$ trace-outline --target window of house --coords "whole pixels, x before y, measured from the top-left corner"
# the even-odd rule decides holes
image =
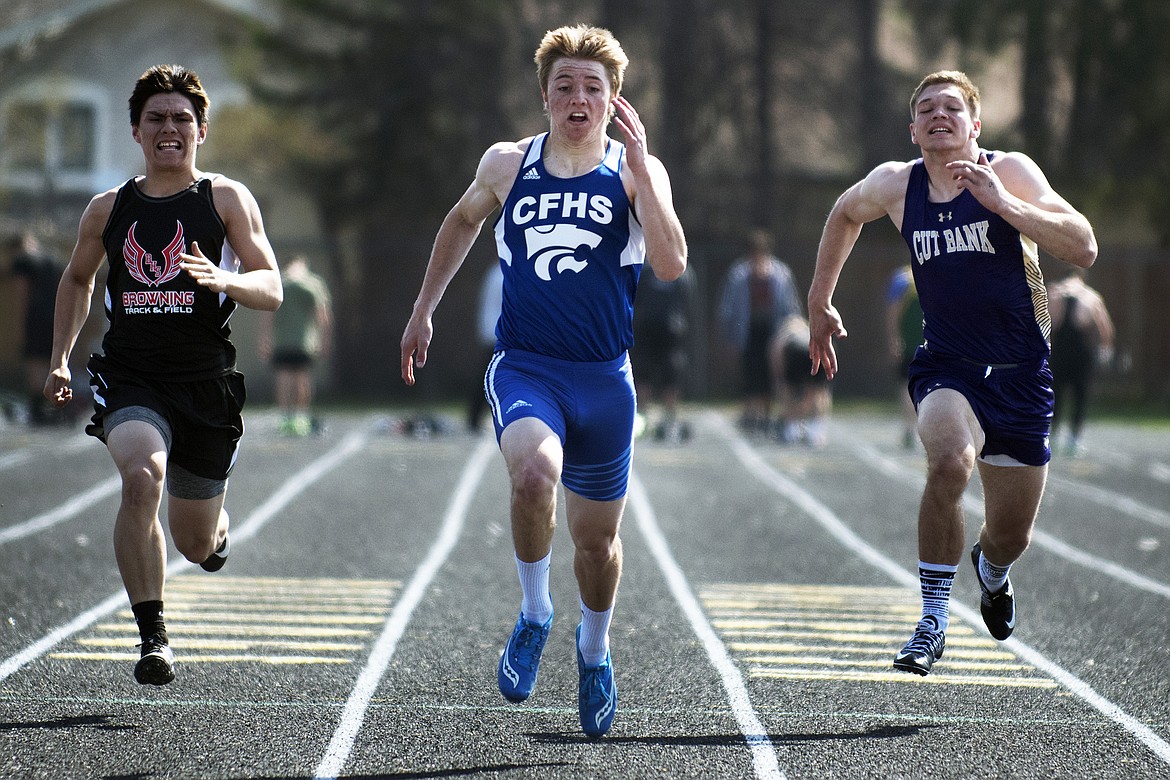
[[[8,167],[13,170],[43,170],[46,162],[46,135],[45,130],[47,113],[44,106],[25,103],[11,105],[8,110],[5,135],[8,160]]]
[[[39,102],[26,100],[10,103],[4,112],[4,168],[11,174],[34,174],[49,175],[90,173],[95,167],[95,139],[97,120],[95,107],[89,103],[79,101]]]
[[[56,140],[59,151],[60,169],[67,171],[85,172],[94,168],[96,119],[94,107],[87,104],[74,103],[64,106],[60,113],[59,136]]]

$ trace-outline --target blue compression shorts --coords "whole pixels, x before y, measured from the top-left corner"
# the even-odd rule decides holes
[[[484,391],[491,408],[497,443],[508,424],[522,418],[534,417],[548,425],[560,439],[564,454],[561,480],[565,488],[585,498],[600,501],[618,500],[626,494],[631,466],[633,430],[636,402],[631,365],[627,354],[607,362],[579,362],[562,360],[524,351],[509,349],[494,353],[485,375]]]

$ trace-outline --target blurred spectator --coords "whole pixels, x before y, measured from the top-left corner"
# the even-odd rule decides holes
[[[902,447],[912,449],[916,440],[916,411],[908,390],[908,369],[917,349],[923,343],[923,315],[916,288],[911,267],[907,264],[895,270],[891,277],[886,296],[886,326],[890,356],[897,385],[897,397],[901,414],[902,428]]]
[[[675,281],[663,282],[653,272],[641,274],[634,307],[634,345],[631,352],[638,397],[639,419],[635,429],[648,429],[655,439],[676,442],[689,439],[690,427],[679,419],[678,410],[689,362],[688,344],[693,286],[692,274],[687,271]]]
[[[781,325],[770,344],[770,360],[775,386],[779,388],[781,419],[777,434],[783,443],[802,443],[821,448],[827,443],[827,423],[832,405],[831,389],[825,372],[812,373],[812,364],[809,354],[810,332],[808,322],[801,315],[791,315]]]
[[[1083,454],[1081,435],[1097,366],[1106,366],[1112,361],[1114,345],[1114,327],[1102,297],[1084,282],[1084,269],[1074,268],[1064,279],[1050,285],[1048,291],[1048,308],[1052,321],[1050,366],[1053,376],[1053,389],[1055,396],[1052,431],[1052,440],[1056,449],[1058,429],[1063,419],[1069,432],[1064,441],[1063,451],[1070,455]]]
[[[772,237],[767,231],[755,230],[749,237],[747,256],[738,260],[728,271],[720,300],[719,321],[724,337],[739,357],[742,374],[744,403],[740,426],[747,431],[768,432],[771,420],[771,399],[774,392],[769,369],[768,352],[769,345],[781,323],[791,316],[802,314],[791,269],[772,254]]]
[[[281,414],[280,431],[289,436],[304,436],[321,430],[321,418],[313,414],[314,384],[313,370],[318,360],[328,355],[332,333],[331,298],[324,280],[311,271],[306,257],[298,254],[283,269],[282,277],[284,300],[280,308],[263,318],[260,342],[261,356],[270,360],[275,372],[277,404]]]
[[[63,422],[65,414],[43,396],[44,378],[48,374],[52,347],[55,299],[63,268],[54,257],[43,249],[36,236],[29,230],[11,239],[8,247],[12,258],[11,271],[15,283],[19,331],[17,335],[21,348],[28,420],[33,426]]]
[[[501,311],[503,274],[499,262],[492,262],[482,281],[478,303],[477,322],[477,338],[480,350],[476,364],[477,369],[468,408],[467,425],[470,432],[480,431],[484,415],[487,410],[487,399],[484,378],[484,373],[490,361],[496,345],[496,325]]]

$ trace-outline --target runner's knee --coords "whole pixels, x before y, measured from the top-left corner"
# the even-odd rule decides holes
[[[152,459],[146,458],[124,465],[121,470],[122,486],[122,504],[129,506],[142,506],[157,507],[161,500],[164,473],[161,465]]]

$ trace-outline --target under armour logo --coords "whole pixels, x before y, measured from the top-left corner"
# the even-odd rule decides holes
[[[939,212],[938,218],[940,223],[952,220],[952,212],[948,211],[949,212]]]

